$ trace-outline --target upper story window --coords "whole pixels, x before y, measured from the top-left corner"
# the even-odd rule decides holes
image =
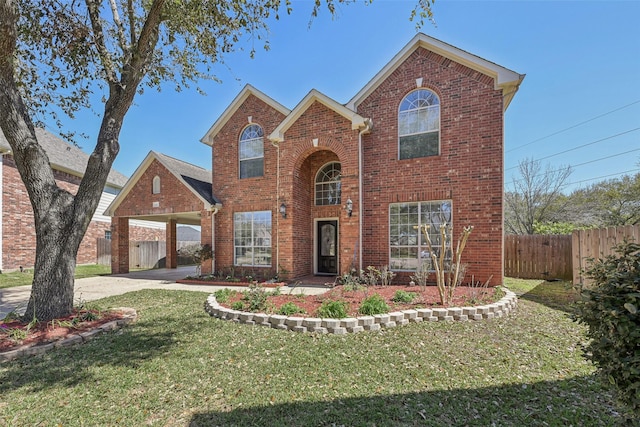
[[[399,159],[406,159],[439,155],[440,111],[439,97],[432,91],[425,89],[419,89],[408,94],[401,102],[398,115],[399,143]]]
[[[153,179],[152,184],[152,194],[158,194],[160,193],[161,185],[160,178],[159,176],[155,176]]]
[[[242,131],[239,142],[239,152],[240,178],[247,178],[263,176],[264,172],[264,153],[263,130],[259,125],[251,124]]]
[[[315,205],[336,205],[341,203],[341,164],[338,162],[332,162],[327,164],[318,171],[315,182]]]

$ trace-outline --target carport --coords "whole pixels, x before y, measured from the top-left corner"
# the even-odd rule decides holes
[[[178,224],[199,226],[201,230],[201,245],[210,245],[213,251],[213,234],[215,215],[221,205],[211,192],[211,171],[156,152],[151,151],[104,213],[112,218],[111,233],[112,256],[111,260],[112,274],[120,274],[129,272],[129,228],[131,222],[143,220],[148,221],[161,222],[166,225],[166,267],[170,269],[177,268],[176,228]],[[202,264],[202,273],[211,272],[214,268],[214,260],[208,260]]]

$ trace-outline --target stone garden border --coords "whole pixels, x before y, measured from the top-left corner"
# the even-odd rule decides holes
[[[122,311],[123,318],[108,322],[90,330],[72,333],[59,340],[42,344],[29,344],[4,352],[0,352],[0,363],[8,361],[24,356],[33,356],[45,353],[55,348],[66,347],[87,342],[100,334],[119,329],[135,320],[137,316],[136,310],[132,308],[115,308],[114,311]]]
[[[316,318],[288,317],[283,315],[247,312],[240,311],[220,306],[213,294],[208,297],[205,303],[205,311],[213,317],[245,324],[265,326],[277,329],[299,332],[314,332],[324,334],[329,333],[339,335],[364,331],[374,331],[404,325],[410,322],[435,321],[459,321],[491,319],[508,315],[517,307],[517,296],[511,291],[502,287],[506,295],[495,303],[471,307],[425,308],[399,311],[378,315],[339,319],[327,318]]]

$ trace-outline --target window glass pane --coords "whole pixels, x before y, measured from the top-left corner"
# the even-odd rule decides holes
[[[428,262],[431,266],[431,261],[427,241],[421,229],[425,224],[430,226],[429,232],[434,254],[439,255],[442,249],[442,245],[439,225],[447,223],[447,238],[451,239],[451,201],[436,201],[432,202],[400,203],[391,204],[389,208],[389,219],[390,265],[392,270],[399,270],[414,271],[422,263]],[[451,260],[451,253],[446,253],[446,259]]]
[[[399,148],[399,159],[406,159],[430,156],[439,154],[439,137],[440,115],[439,99],[436,94],[428,90],[423,89],[410,92],[403,100],[400,105],[398,116]]]
[[[438,155],[439,153],[439,132],[432,132],[430,133],[417,134],[415,135],[400,137],[400,159],[406,159]]]
[[[258,159],[244,160],[240,162],[240,178],[247,178],[263,176],[264,172],[263,171],[263,158]]]
[[[256,212],[234,213],[234,265],[260,266],[271,266],[271,211],[258,211]]]
[[[264,166],[263,168],[264,152],[263,131],[260,126],[253,124],[246,127],[242,132],[239,143],[239,148],[240,178],[248,178],[262,176],[264,175]]]
[[[315,205],[335,205],[341,203],[341,164],[337,162],[333,162],[326,165],[320,170],[316,176],[315,193]]]

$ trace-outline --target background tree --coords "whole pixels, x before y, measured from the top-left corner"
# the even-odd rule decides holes
[[[30,198],[34,214],[36,237],[36,256],[32,291],[25,316],[48,320],[69,314],[73,307],[73,281],[77,251],[96,208],[109,171],[119,151],[118,141],[124,118],[135,97],[145,86],[159,88],[164,82],[172,82],[177,90],[203,78],[213,78],[212,67],[245,36],[264,41],[268,18],[291,12],[291,0],[231,0],[0,0],[0,127],[11,147],[16,164]],[[51,112],[54,105],[71,117],[81,108],[88,107],[94,90],[102,91],[104,108],[96,143],[76,195],[57,187],[47,155],[36,139],[32,117]],[[431,0],[419,0],[410,17],[421,24],[423,19],[431,17]],[[333,14],[337,5],[351,0],[325,0],[323,5]],[[323,4],[318,0],[313,3],[312,16],[316,15]]]
[[[633,176],[626,175],[616,179],[602,181],[595,184],[583,191],[584,195],[585,201],[591,208],[595,216],[599,221],[599,226],[613,226],[632,225],[640,223],[640,173]]]
[[[525,159],[519,162],[519,169],[520,177],[513,179],[513,190],[505,193],[505,228],[508,234],[535,234],[535,223],[556,222],[566,205],[566,200],[563,196],[561,189],[571,173],[571,168],[568,166],[553,170],[549,164],[543,168],[540,162],[532,159]]]

